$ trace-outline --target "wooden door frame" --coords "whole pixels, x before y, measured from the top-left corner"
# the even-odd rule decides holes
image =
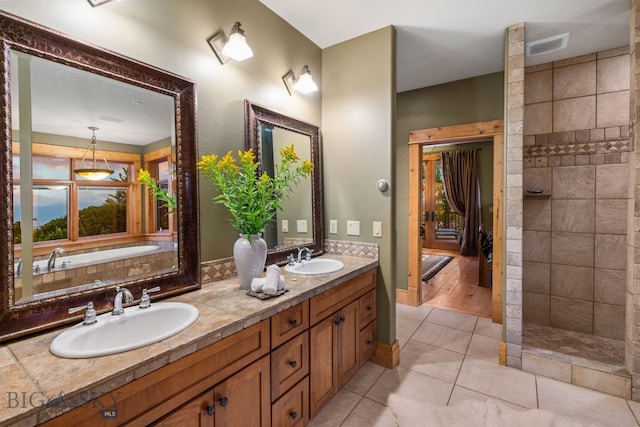
[[[397,301],[408,305],[417,306],[422,303],[421,268],[421,247],[420,230],[421,212],[420,199],[422,156],[422,147],[426,145],[435,145],[459,142],[468,142],[493,140],[493,261],[492,272],[493,276],[492,295],[492,320],[497,323],[502,323],[503,310],[504,252],[503,244],[504,240],[504,124],[503,119],[459,125],[409,131],[409,213],[408,236],[409,245],[408,276],[408,284],[407,291],[397,292]]]

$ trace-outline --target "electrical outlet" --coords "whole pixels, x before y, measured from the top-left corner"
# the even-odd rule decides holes
[[[282,232],[286,233],[287,232],[289,231],[289,227],[288,220],[282,220],[281,227]]]
[[[300,233],[307,233],[307,220],[297,220],[297,232]]]
[[[376,221],[374,221],[373,224],[373,237],[382,237],[382,222]]]
[[[336,220],[330,220],[329,234],[337,234],[338,232],[338,221]]]
[[[347,235],[359,236],[360,234],[360,221],[348,220],[347,223]]]

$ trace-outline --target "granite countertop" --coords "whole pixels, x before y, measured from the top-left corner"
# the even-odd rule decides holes
[[[68,359],[57,357],[49,352],[50,343],[61,331],[60,329],[15,341],[0,346],[0,425],[20,425],[31,426],[51,418],[153,371],[297,304],[378,266],[378,259],[330,254],[326,256],[342,261],[346,266],[338,272],[314,276],[304,276],[287,273],[282,268],[282,273],[290,290],[280,297],[263,300],[250,296],[240,289],[236,277],[203,285],[201,289],[174,297],[166,300],[190,303],[199,309],[200,314],[196,322],[185,330],[163,341],[135,350],[107,356],[85,359]]]

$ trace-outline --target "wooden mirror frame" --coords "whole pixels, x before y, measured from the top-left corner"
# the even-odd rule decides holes
[[[281,264],[287,261],[287,255],[303,247],[310,248],[315,256],[323,253],[324,244],[322,184],[322,166],[319,131],[319,127],[309,123],[286,116],[249,101],[245,99],[245,149],[253,148],[257,158],[261,158],[261,143],[260,124],[265,123],[303,135],[307,135],[310,139],[310,145],[311,161],[314,165],[314,170],[311,177],[311,187],[313,230],[313,243],[275,249],[269,249],[267,257],[267,264]]]
[[[14,298],[12,138],[11,104],[10,53],[11,49],[173,97],[175,101],[176,177],[178,201],[178,270],[174,272],[125,282],[127,287],[138,300],[144,288],[160,286],[161,291],[153,295],[164,297],[200,288],[197,175],[196,165],[197,157],[195,112],[195,84],[184,78],[95,46],[77,40],[49,28],[0,11],[0,47],[3,57],[0,61],[0,135],[2,139],[0,153],[1,172],[0,197],[5,203],[0,215],[0,235],[7,237],[6,243],[0,245],[0,287],[2,294],[0,305],[0,342],[58,326],[80,319],[82,314],[68,315],[68,309],[93,302],[97,311],[105,311],[111,308],[115,294],[115,284],[103,288],[81,291],[71,291],[66,295],[51,297],[15,304]]]

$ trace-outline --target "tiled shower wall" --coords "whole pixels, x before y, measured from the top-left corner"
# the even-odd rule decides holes
[[[624,339],[625,327],[626,254],[629,141],[629,48],[621,48],[525,68],[524,168],[523,179],[524,202],[523,221],[523,323],[530,322],[617,339]]]

